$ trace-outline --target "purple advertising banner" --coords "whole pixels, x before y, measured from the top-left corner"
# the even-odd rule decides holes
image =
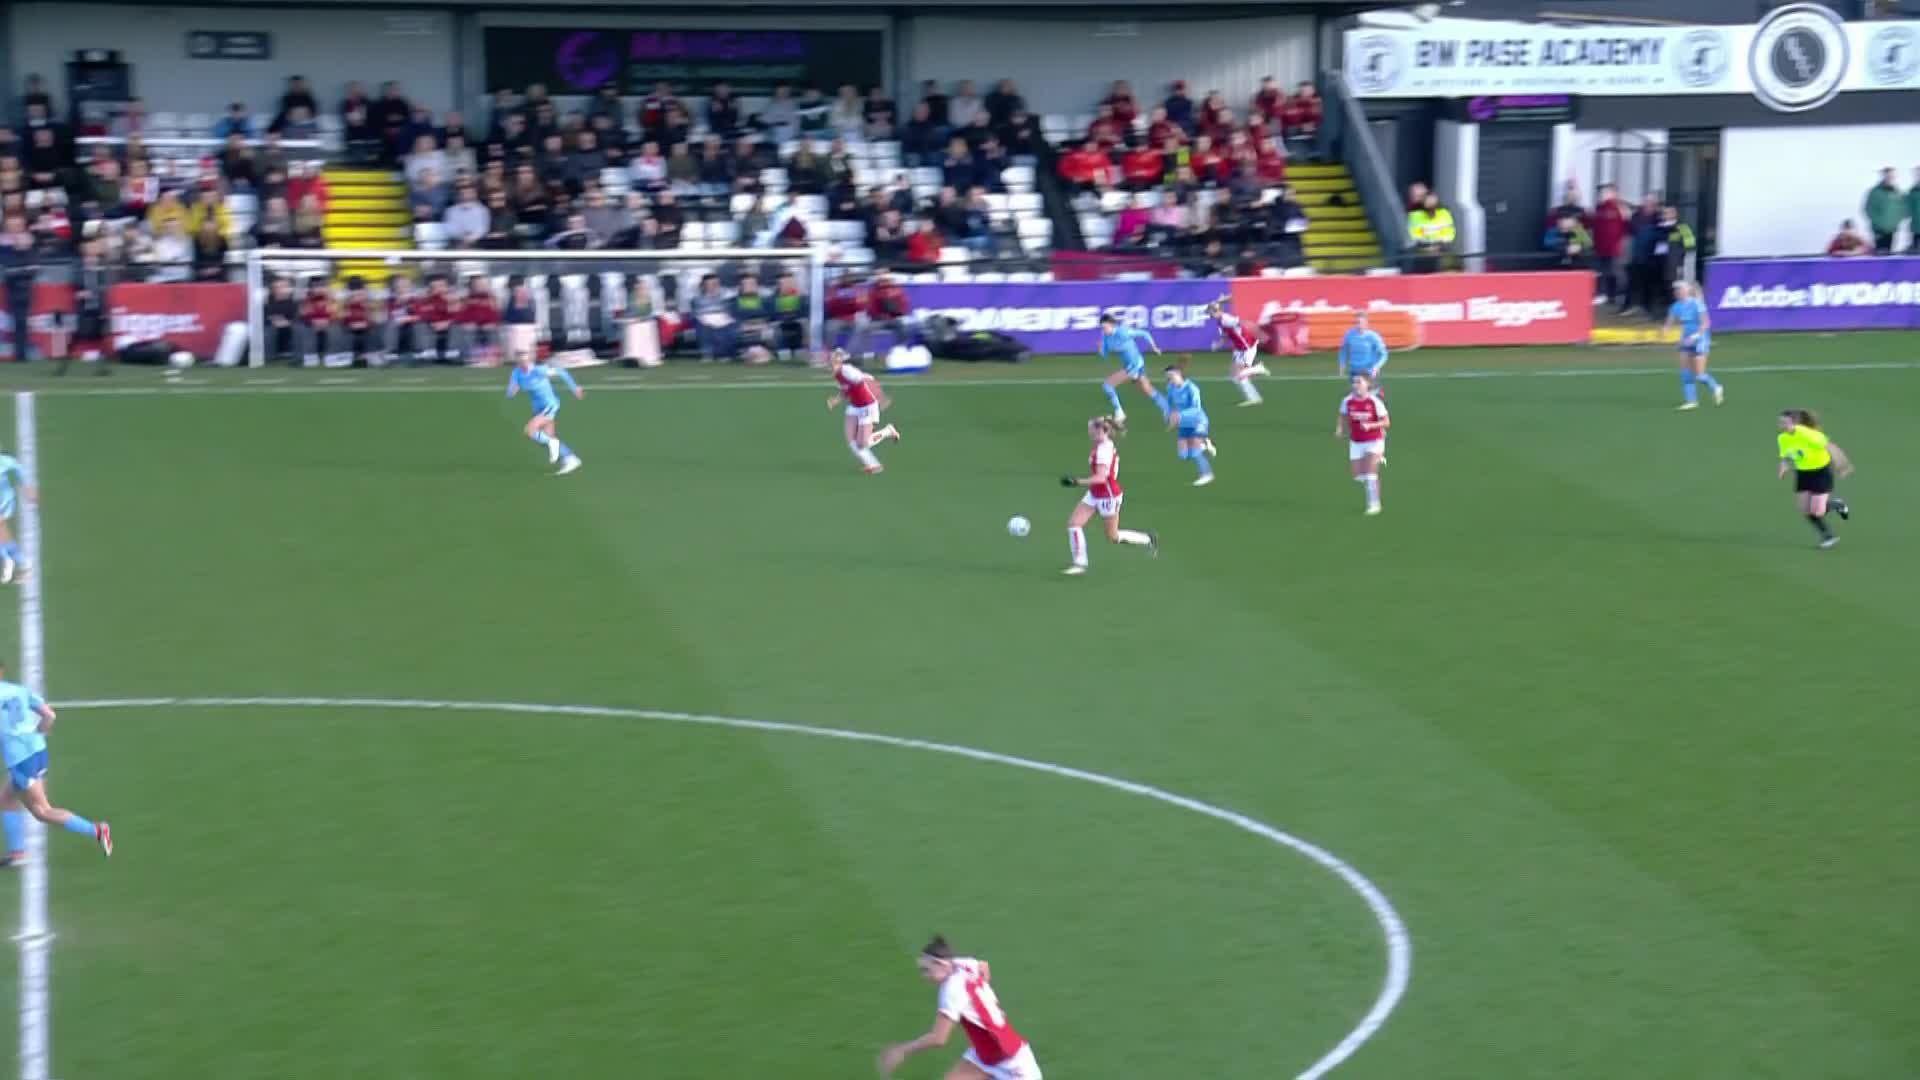
[[[1735,331],[1920,329],[1920,257],[1850,257],[1846,258],[1720,259],[1708,265],[1706,288],[1713,330]]]
[[[1087,353],[1097,351],[1099,316],[1112,311],[1123,324],[1148,330],[1164,351],[1193,351],[1211,348],[1219,336],[1205,309],[1208,303],[1231,292],[1231,283],[1224,279],[1165,279],[1132,281],[980,283],[909,283],[905,285],[915,313],[923,317],[941,315],[953,318],[964,332],[988,330],[1008,333],[1038,353]]]

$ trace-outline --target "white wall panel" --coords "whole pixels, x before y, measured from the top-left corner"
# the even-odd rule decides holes
[[[1851,217],[1863,231],[1867,230],[1863,204],[1882,167],[1893,166],[1902,189],[1912,185],[1915,149],[1920,146],[1920,123],[1815,127],[1731,128],[1723,131],[1718,253],[1736,256],[1822,254],[1842,220]]]
[[[912,69],[903,85],[916,88],[927,77],[949,85],[962,78],[972,78],[983,95],[999,77],[1014,78],[1035,113],[1091,113],[1114,79],[1129,79],[1144,108],[1160,101],[1173,79],[1185,79],[1195,100],[1208,89],[1222,90],[1237,113],[1243,114],[1261,78],[1271,74],[1288,86],[1313,77],[1314,21],[1311,17],[1287,16],[1232,20],[1114,21],[916,16],[907,20]]]
[[[374,93],[380,80],[399,79],[411,99],[442,111],[454,102],[454,33],[450,14],[423,10],[323,10],[276,5],[249,8],[143,7],[103,4],[26,2],[13,4],[11,58],[16,74],[43,73],[64,107],[64,66],[77,48],[117,48],[132,67],[134,88],[152,111],[220,114],[237,99],[268,119],[289,74],[306,75],[326,109],[334,106],[346,81],[361,80]],[[272,34],[273,57],[267,61],[189,60],[185,42],[190,31],[264,31]]]

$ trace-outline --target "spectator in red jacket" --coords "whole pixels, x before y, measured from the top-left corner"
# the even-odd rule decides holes
[[[1139,113],[1138,103],[1127,81],[1119,80],[1112,84],[1111,91],[1103,103],[1109,108],[1114,119],[1124,130],[1130,132],[1133,124]]]
[[[1157,106],[1150,112],[1146,141],[1147,145],[1155,147],[1164,147],[1168,138],[1173,138],[1184,144],[1186,138],[1185,130],[1171,120],[1164,106]]]
[[[1624,302],[1626,297],[1625,257],[1631,210],[1619,199],[1617,188],[1611,184],[1603,184],[1599,190],[1599,201],[1590,216],[1590,230],[1600,293],[1608,302]]]
[[[1270,75],[1262,79],[1258,90],[1251,100],[1250,118],[1263,118],[1278,119],[1288,102],[1285,93],[1280,90],[1274,77]]]
[[[1286,139],[1308,140],[1316,137],[1323,118],[1324,106],[1313,83],[1309,81],[1303,81],[1294,95],[1286,101],[1280,116],[1283,134]]]
[[[1111,105],[1104,103],[1099,106],[1098,111],[1086,134],[1086,139],[1090,142],[1096,143],[1101,149],[1109,151],[1122,144],[1127,129],[1119,122]]]
[[[937,265],[940,260],[943,242],[939,231],[932,218],[921,220],[918,230],[908,238],[906,246],[906,257],[909,262],[926,266]]]
[[[1205,134],[1196,137],[1189,159],[1189,166],[1201,184],[1225,184],[1231,176],[1232,163],[1227,156],[1215,147],[1212,139]]]
[[[1141,191],[1158,186],[1164,174],[1165,160],[1163,153],[1152,146],[1148,145],[1133,149],[1125,154],[1122,160],[1122,171],[1125,184],[1130,190]]]
[[[1849,219],[1842,223],[1840,229],[1829,244],[1826,252],[1829,256],[1840,257],[1864,256],[1870,254],[1873,249],[1865,237],[1858,229],[1853,220]]]
[[[1278,140],[1266,139],[1255,144],[1255,171],[1260,180],[1267,185],[1281,184],[1285,180],[1287,165],[1287,157]]]
[[[1112,186],[1112,164],[1107,155],[1103,153],[1095,142],[1089,140],[1073,150],[1061,156],[1057,168],[1060,176],[1081,191],[1095,191],[1104,190]]]

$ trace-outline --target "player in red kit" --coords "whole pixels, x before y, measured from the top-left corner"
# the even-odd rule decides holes
[[[1115,544],[1147,546],[1154,556],[1158,554],[1157,537],[1153,532],[1122,529],[1118,523],[1124,493],[1119,478],[1119,456],[1113,439],[1118,426],[1110,417],[1095,417],[1088,422],[1088,432],[1093,444],[1089,459],[1089,471],[1085,477],[1062,476],[1062,486],[1086,488],[1086,493],[1070,513],[1068,528],[1072,563],[1062,573],[1074,576],[1085,574],[1089,566],[1084,526],[1095,513],[1102,517],[1107,538]]]
[[[459,302],[457,320],[465,328],[469,363],[490,364],[497,362],[500,353],[499,332],[501,313],[489,283],[485,277],[477,276],[470,283],[467,293]]]
[[[964,1056],[945,1073],[946,1080],[1043,1080],[1030,1044],[1012,1027],[990,984],[990,966],[984,961],[969,957],[956,957],[944,938],[936,935],[918,956],[918,967],[923,977],[938,987],[935,1022],[929,1031],[916,1039],[889,1047],[878,1060],[881,1077],[889,1077],[910,1055],[947,1044],[956,1025],[962,1029],[970,1045]]]
[[[334,305],[324,280],[316,278],[310,282],[307,294],[300,306],[300,321],[308,347],[304,351],[304,363],[308,366],[320,366],[333,348]]]
[[[852,363],[845,349],[834,349],[829,358],[830,371],[838,389],[828,402],[829,411],[845,403],[845,430],[849,448],[868,474],[877,474],[885,469],[871,449],[888,438],[899,442],[900,432],[892,423],[876,431],[875,427],[882,409],[890,404],[875,379]]]
[[[427,292],[415,301],[415,316],[426,329],[431,348],[427,350],[434,362],[459,362],[458,353],[452,341],[455,310],[446,277],[435,276],[429,280]]]
[[[1376,515],[1382,512],[1378,468],[1384,461],[1386,436],[1390,421],[1386,404],[1365,375],[1355,375],[1352,380],[1352,392],[1340,401],[1334,437],[1349,439],[1352,476],[1366,490],[1366,515]]]
[[[1223,296],[1209,304],[1207,310],[1218,326],[1221,338],[1231,351],[1230,376],[1243,395],[1242,406],[1259,405],[1263,399],[1251,381],[1255,375],[1267,376],[1271,372],[1258,357],[1258,340],[1255,331],[1236,315],[1224,309],[1228,298]]]
[[[379,356],[380,349],[373,302],[366,288],[364,280],[357,275],[347,279],[347,290],[340,307],[340,321],[347,335],[352,365],[356,367],[368,367],[370,358]]]

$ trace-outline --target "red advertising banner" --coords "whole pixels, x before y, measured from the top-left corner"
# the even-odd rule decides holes
[[[107,294],[116,351],[132,343],[166,339],[202,358],[214,356],[226,324],[246,321],[246,287],[238,283],[130,283],[112,286]],[[71,285],[36,283],[29,320],[34,344],[42,355],[52,355],[54,317],[74,312],[74,291]],[[11,358],[12,326],[0,311],[0,341]]]
[[[1421,324],[1421,340],[1428,346],[1483,346],[1587,343],[1593,327],[1594,274],[1582,270],[1531,273],[1444,273],[1424,275],[1332,276],[1289,278],[1234,278],[1231,294],[1238,314],[1264,323],[1276,313],[1388,309],[1409,311]]]
[[[143,283],[114,285],[108,295],[115,350],[137,342],[167,340],[203,359],[215,355],[224,329],[230,323],[247,321],[246,286],[238,283]]]

